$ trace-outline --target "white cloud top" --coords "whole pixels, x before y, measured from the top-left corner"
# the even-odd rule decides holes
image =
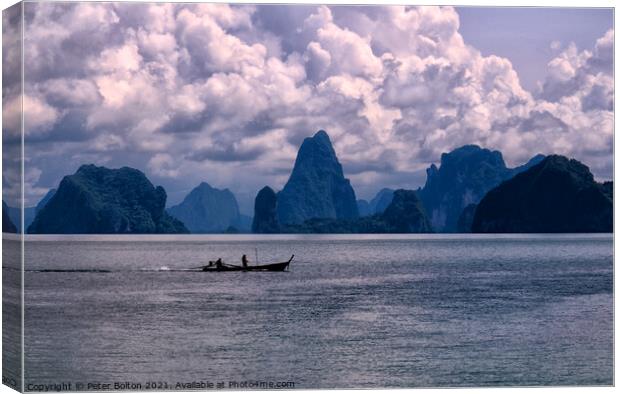
[[[519,164],[537,153],[560,153],[583,161],[600,177],[611,176],[613,124],[613,30],[598,40],[591,50],[580,51],[572,44],[562,50],[559,42],[549,41],[558,54],[548,65],[548,76],[537,93],[524,90],[510,61],[496,56],[485,56],[465,42],[459,32],[459,16],[452,7],[419,7],[233,6],[214,4],[27,3],[25,55],[27,137],[49,140],[56,148],[27,152],[33,165],[46,168],[45,161],[60,153],[76,159],[70,164],[77,167],[87,151],[90,159],[114,166],[131,164],[158,178],[173,178],[186,189],[204,180],[252,195],[265,183],[280,188],[287,177],[301,140],[322,128],[329,132],[344,168],[357,190],[370,192],[385,186],[416,187],[422,180],[419,171],[438,159],[440,154],[468,143],[501,150],[510,165]],[[16,123],[10,116],[4,127],[11,132]],[[57,173],[47,177],[52,185],[65,173]]]

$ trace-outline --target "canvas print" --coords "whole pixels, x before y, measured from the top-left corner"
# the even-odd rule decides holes
[[[613,386],[613,206],[614,36],[612,8],[483,7],[394,5],[254,4],[138,2],[21,2],[2,11],[2,232],[2,383],[18,391],[126,391],[567,386]]]

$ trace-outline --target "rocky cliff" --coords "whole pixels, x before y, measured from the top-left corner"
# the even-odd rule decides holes
[[[507,167],[500,152],[481,148],[475,145],[466,145],[450,152],[442,154],[439,168],[433,164],[427,170],[427,178],[425,186],[418,192],[434,229],[438,232],[458,232],[457,222],[461,213],[466,206],[477,203],[484,197],[487,192],[504,181],[540,162],[545,157],[539,154],[522,166],[512,169]]]
[[[259,191],[255,200],[255,205],[254,216],[252,226],[252,233],[263,233],[267,234],[272,233],[280,233],[280,225],[277,216],[277,212],[276,208],[277,204],[277,195],[270,187],[266,186]]]
[[[289,179],[278,196],[277,210],[279,222],[283,224],[297,224],[313,218],[353,219],[359,216],[357,204],[354,191],[349,181],[344,176],[342,167],[338,160],[329,137],[325,131],[321,130],[312,137],[305,139],[300,147],[294,167]]]
[[[611,183],[600,184],[595,181],[588,167],[577,161],[561,156],[554,155],[546,158],[540,163],[525,171],[488,192],[478,205],[472,224],[472,232],[495,233],[548,233],[613,232],[613,214],[612,187]]]
[[[54,195],[39,212],[28,229],[28,233],[53,234],[114,234],[131,233],[138,234],[161,233],[188,233],[187,228],[179,221],[171,217],[165,212],[166,192],[161,186],[155,187],[141,171],[131,168],[110,169],[93,165],[82,165],[75,174],[64,177]]]

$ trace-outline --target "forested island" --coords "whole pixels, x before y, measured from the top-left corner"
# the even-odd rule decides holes
[[[202,181],[179,204],[166,209],[167,194],[163,187],[153,185],[142,171],[127,167],[111,169],[90,164],[81,166],[75,174],[65,176],[57,187],[49,191],[36,207],[26,207],[24,221],[27,234],[160,234],[253,232],[258,233],[443,233],[465,232],[486,233],[546,233],[613,232],[613,182],[597,183],[587,166],[576,160],[557,155],[537,155],[516,169],[507,167],[500,152],[470,144],[441,155],[439,167],[432,165],[426,170],[427,178],[424,186],[414,190],[382,188],[371,201],[356,199],[356,194],[341,165],[326,131],[321,130],[301,143],[289,180],[279,192],[266,185],[256,194],[253,218],[241,215],[235,195],[228,189],[220,190]],[[20,232],[19,210],[3,203],[3,232]]]

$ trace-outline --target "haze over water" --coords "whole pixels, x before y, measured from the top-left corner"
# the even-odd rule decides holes
[[[294,381],[297,388],[548,385],[613,385],[613,235],[430,235],[308,236],[144,236],[32,237],[26,242],[25,306],[26,385],[66,381],[137,382],[246,381]],[[181,270],[219,257],[236,264],[244,253],[254,260],[256,247],[261,263],[287,260],[293,253],[297,255],[288,273],[209,273]],[[108,270],[112,272],[71,272],[75,270]],[[52,269],[63,272],[37,272]]]

